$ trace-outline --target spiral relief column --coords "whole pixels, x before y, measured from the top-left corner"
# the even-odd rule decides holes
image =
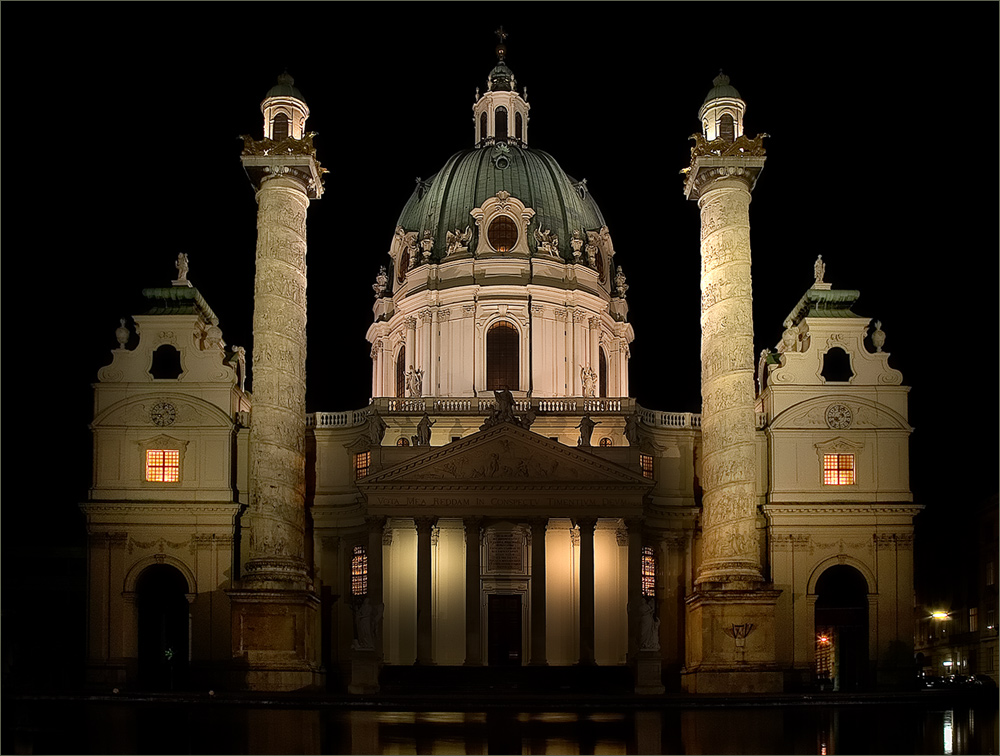
[[[725,75],[719,74],[699,113],[703,132],[694,136],[691,165],[686,169],[685,195],[699,202],[701,225],[702,435],[702,557],[695,579],[695,592],[688,597],[687,650],[685,686],[690,692],[736,692],[781,690],[780,673],[774,671],[774,604],[779,593],[763,583],[760,538],[757,526],[757,478],[751,264],[749,213],[751,193],[765,160],[762,135],[752,140],[743,135],[743,116],[746,105]],[[734,627],[745,628],[738,653],[734,641]]]
[[[290,77],[285,73],[260,105],[264,116],[264,139],[257,141],[245,136],[242,163],[255,189],[258,206],[254,313],[253,396],[249,445],[249,506],[243,521],[248,534],[249,554],[239,585],[229,592],[233,610],[233,653],[241,684],[255,690],[295,690],[320,684],[318,604],[305,556],[306,220],[309,202],[322,196],[321,169],[312,144],[312,135],[303,131],[309,110]]]

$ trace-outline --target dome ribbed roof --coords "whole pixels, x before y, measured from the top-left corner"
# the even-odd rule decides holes
[[[265,100],[272,97],[292,97],[305,102],[304,98],[301,93],[294,85],[294,79],[286,72],[278,76],[277,84],[270,89],[265,96]]]
[[[735,87],[731,85],[729,77],[720,71],[719,75],[713,80],[713,87],[709,92],[703,104],[706,104],[712,100],[722,98],[729,98],[742,99],[739,93]]]
[[[559,253],[565,259],[572,259],[572,249],[569,243],[573,231],[599,230],[605,223],[600,210],[582,182],[577,182],[565,173],[554,158],[545,152],[511,144],[500,144],[460,152],[452,156],[437,174],[419,184],[402,211],[397,224],[408,231],[430,230],[435,240],[432,256],[437,261],[446,255],[446,232],[471,227],[476,233],[475,222],[470,212],[504,189],[536,212],[528,227],[529,239],[535,229],[548,230],[559,236]]]

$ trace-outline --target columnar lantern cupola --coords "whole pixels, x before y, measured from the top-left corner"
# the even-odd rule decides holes
[[[729,77],[720,71],[719,75],[713,80],[713,85],[699,111],[699,118],[702,123],[702,132],[705,139],[710,141],[721,138],[731,143],[743,135],[743,117],[746,109],[746,105],[736,88],[731,85]]]
[[[477,89],[477,100],[473,107],[475,127],[475,145],[480,147],[498,142],[510,142],[523,145],[527,144],[528,113],[530,108],[525,97],[518,93],[516,80],[512,71],[505,63],[506,49],[504,42],[506,35],[501,27],[497,34],[501,40],[497,48],[498,63],[488,76],[486,92],[480,96]]]
[[[305,123],[310,111],[302,95],[294,85],[294,79],[286,72],[279,76],[277,84],[269,90],[261,104],[261,110],[264,118],[263,127],[264,137],[279,142],[289,137],[302,140],[305,130]]]

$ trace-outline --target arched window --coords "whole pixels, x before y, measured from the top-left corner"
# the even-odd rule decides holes
[[[604,398],[608,396],[608,366],[606,354],[603,348],[599,348],[599,368],[598,372],[599,376],[599,397]]]
[[[719,123],[719,131],[720,137],[730,142],[735,141],[735,126],[733,117],[729,114],[725,114],[721,116]]]
[[[609,447],[613,447],[613,440],[609,437],[602,437],[599,442],[599,446],[603,448]]]
[[[489,243],[493,249],[499,252],[506,252],[511,250],[516,244],[518,237],[518,229],[516,224],[510,217],[503,215],[499,215],[490,223],[487,234],[487,238]]]
[[[487,135],[487,116],[486,112],[483,112],[480,117],[479,136],[479,141],[482,142],[486,139]]]
[[[405,345],[400,347],[397,356],[395,368],[396,389],[395,396],[401,398],[405,397],[406,393],[406,377],[405,354]]]
[[[489,328],[486,338],[486,390],[519,390],[519,336],[515,327],[510,322],[500,321]]]
[[[174,347],[164,343],[153,352],[151,366],[149,371],[154,379],[176,379],[183,373],[180,356],[180,352]]]
[[[508,137],[508,114],[507,109],[501,106],[496,109],[495,116],[495,141],[507,141]]]
[[[823,368],[820,374],[826,382],[845,382],[850,381],[854,374],[851,365],[850,355],[843,349],[839,347],[835,347],[828,350],[823,357]]]
[[[518,111],[515,115],[515,137],[518,142],[523,141],[523,121],[522,114]]]
[[[281,141],[289,137],[289,120],[287,115],[283,113],[280,113],[274,117],[272,131],[272,139],[275,141]]]
[[[186,677],[190,636],[189,604],[186,597],[189,587],[182,573],[173,566],[166,564],[156,564],[148,567],[140,574],[136,584],[136,607],[138,611],[137,643],[139,681],[147,689],[167,689],[184,682]]]

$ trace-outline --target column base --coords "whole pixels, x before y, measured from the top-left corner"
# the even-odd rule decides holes
[[[380,689],[379,676],[382,666],[378,654],[373,650],[364,650],[354,649],[351,654],[351,678],[348,688],[348,692],[353,695],[364,695],[377,693]]]
[[[689,693],[770,693],[783,691],[783,674],[776,665],[775,628],[775,607],[780,591],[763,587],[730,589],[699,589],[687,598],[686,647],[686,665],[682,673],[682,688]]]
[[[665,687],[662,683],[662,661],[659,651],[646,650],[637,652],[635,666],[635,693],[639,695],[662,695],[665,691]]]
[[[320,662],[319,599],[311,590],[261,590],[233,589],[226,592],[230,598],[232,609],[233,664],[231,682],[235,689],[282,692],[324,688],[325,678]]]

